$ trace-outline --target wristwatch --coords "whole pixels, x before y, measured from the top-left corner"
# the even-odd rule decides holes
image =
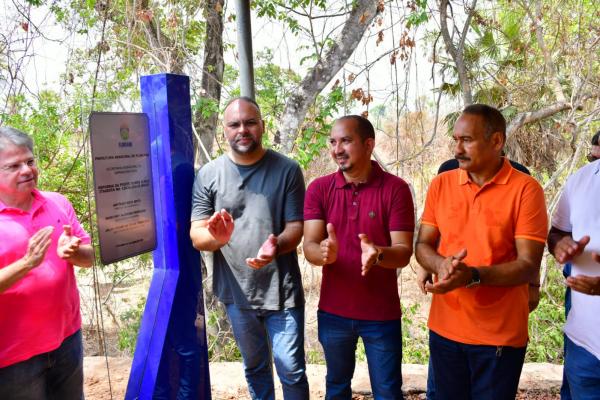
[[[469,283],[467,283],[466,288],[468,288],[479,285],[481,282],[480,278],[480,274],[477,268],[473,267],[468,268],[470,269],[472,275],[471,279]]]
[[[377,250],[378,253],[377,254],[376,260],[374,264],[375,265],[379,265],[384,259],[384,254],[382,249],[378,247]]]

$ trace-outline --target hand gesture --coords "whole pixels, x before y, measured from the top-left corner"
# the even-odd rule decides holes
[[[57,247],[57,255],[61,258],[67,260],[71,258],[78,250],[81,243],[81,239],[72,235],[70,225],[63,225],[63,232],[58,240]]]
[[[418,286],[423,294],[427,294],[427,292],[425,288],[426,283],[433,283],[432,276],[433,275],[423,268],[419,266],[418,268],[417,266],[417,282]]]
[[[559,263],[563,264],[571,260],[578,255],[582,253],[585,247],[590,241],[590,237],[586,235],[582,237],[579,241],[575,241],[571,236],[565,236],[558,241],[554,249],[554,254],[556,259]]]
[[[247,258],[246,261],[247,265],[254,269],[260,269],[265,266],[272,262],[275,257],[277,253],[277,238],[274,234],[270,234],[266,241],[262,245],[259,250],[256,258]]]
[[[51,243],[51,235],[54,229],[52,226],[48,226],[39,230],[29,239],[26,253],[23,260],[28,268],[32,269],[40,265],[43,260],[48,249]]]
[[[361,271],[361,275],[365,276],[369,271],[376,263],[380,251],[368,237],[366,234],[359,234],[360,243],[361,249],[361,262],[362,266]]]
[[[338,243],[337,238],[333,224],[328,223],[326,227],[328,237],[320,242],[320,246],[323,259],[323,265],[331,264],[335,262],[337,258],[338,248]]]
[[[434,284],[427,282],[425,286],[426,291],[432,293],[443,294],[460,287],[464,287],[472,279],[472,273],[468,266],[461,261],[467,256],[467,249],[463,249],[457,253],[443,260],[438,270],[438,281]]]
[[[600,276],[595,277],[582,275],[576,276],[571,276],[567,278],[566,283],[570,288],[574,290],[585,294],[592,295],[600,295]],[[592,259],[596,262],[600,264],[600,254],[596,253],[592,253]]]
[[[231,238],[234,229],[234,225],[233,218],[225,209],[220,209],[222,210],[216,212],[208,219],[207,224],[207,228],[209,232],[221,246],[223,246],[228,243]]]

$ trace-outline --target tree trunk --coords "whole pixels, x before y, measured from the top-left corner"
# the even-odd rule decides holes
[[[279,123],[282,148],[287,153],[291,152],[299,130],[311,104],[315,101],[317,96],[333,78],[350,57],[361,40],[365,32],[378,12],[379,2],[372,0],[358,0],[345,23],[341,33],[333,45],[308,73],[300,83],[298,88],[290,97],[286,103],[284,111]]]
[[[204,46],[204,62],[201,83],[202,96],[209,100],[214,102],[218,106],[220,102],[222,82],[224,70],[222,32],[223,34],[223,23],[222,12],[224,5],[224,0],[207,0],[205,4],[205,10],[207,30]],[[201,148],[199,152],[200,163],[204,164],[210,161],[211,151],[215,138],[218,119],[218,110],[205,118],[199,110],[194,115],[194,125],[198,134],[200,142],[198,144]]]
[[[473,103],[472,88],[466,64],[464,58],[464,45],[469,28],[471,19],[474,12],[477,0],[474,0],[469,10],[466,21],[461,34],[460,34],[458,46],[455,46],[449,31],[447,23],[447,9],[449,5],[449,0],[440,0],[440,29],[447,51],[454,61],[457,71],[463,97],[464,107]]]

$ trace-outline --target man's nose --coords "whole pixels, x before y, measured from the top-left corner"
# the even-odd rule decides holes
[[[248,128],[247,124],[243,123],[240,123],[237,130],[239,134],[240,133],[247,132]]]
[[[19,167],[18,171],[21,173],[29,173],[33,171],[34,165],[30,165],[29,162],[22,162],[19,166]]]
[[[464,152],[464,148],[462,143],[460,140],[456,140],[454,144],[454,153],[457,154],[461,154]]]

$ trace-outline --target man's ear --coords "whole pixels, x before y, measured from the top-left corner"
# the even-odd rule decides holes
[[[364,143],[368,150],[369,151],[372,153],[374,149],[375,145],[375,139],[373,138],[369,138],[365,139]]]
[[[502,132],[497,131],[499,132],[493,132],[491,138],[493,145],[496,150],[500,151],[504,148],[505,142],[505,137],[502,133]]]

